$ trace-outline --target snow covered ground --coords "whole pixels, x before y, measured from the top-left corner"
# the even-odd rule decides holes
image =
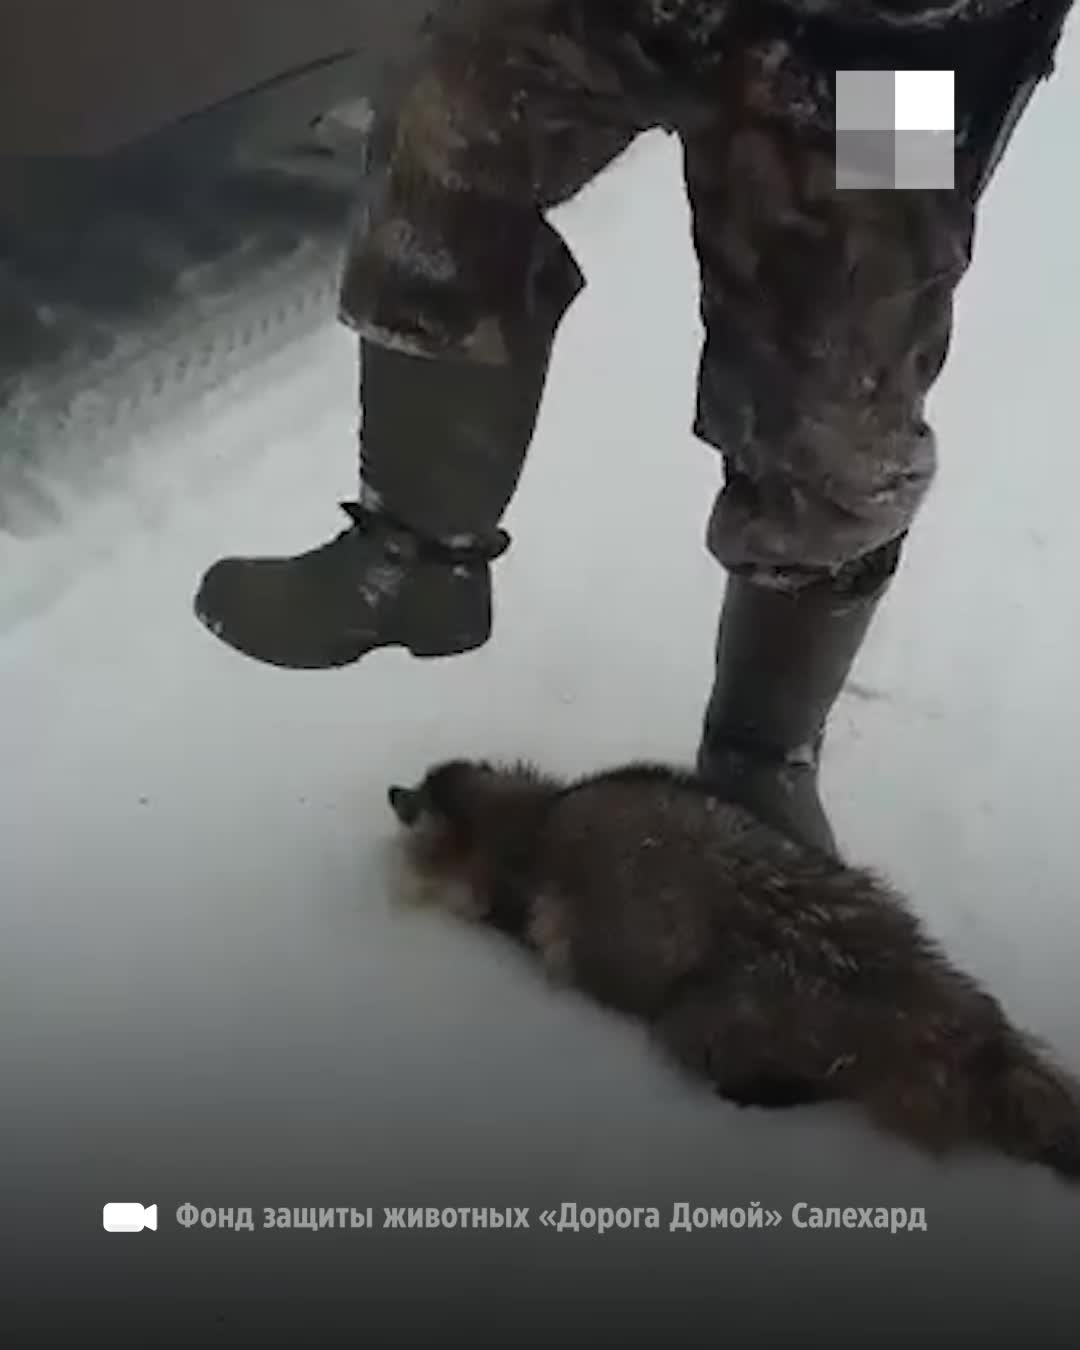
[[[0,1207],[10,1316],[52,1296],[52,1319],[82,1316],[90,1299],[115,1328],[196,1326],[195,1344],[238,1344],[237,1319],[259,1310],[266,1338],[306,1314],[383,1332],[376,1344],[475,1322],[502,1345],[559,1325],[567,1345],[602,1326],[626,1343],[689,1344],[699,1323],[746,1345],[794,1327],[856,1344],[962,1329],[986,1343],[1075,1344],[1080,1197],[1035,1171],[980,1157],[937,1168],[836,1111],[771,1116],[729,1109],[677,1079],[633,1029],[549,989],[499,943],[395,903],[385,868],[386,785],[449,753],[526,754],[567,772],[643,755],[682,758],[694,750],[723,579],[701,545],[719,462],[688,433],[698,339],[692,262],[674,144],[652,136],[559,217],[592,282],[566,324],[530,465],[509,521],[516,547],[497,570],[497,636],[481,653],[439,664],[383,653],[339,674],[285,674],[243,662],[201,632],[188,608],[201,569],[225,551],[304,548],[338,526],[333,503],[353,490],[354,352],[350,336],[327,319],[142,438],[126,477],[101,488],[61,532],[5,546],[0,584],[0,1082]],[[941,479],[833,728],[825,778],[836,824],[851,855],[887,870],[958,957],[1080,1071],[1080,871],[1076,835],[1080,789],[1080,615],[1075,386],[1080,348],[1080,185],[1075,139],[1080,33],[1073,25],[1059,77],[1039,94],[985,205],[976,266],[962,292],[955,348],[931,409],[943,443]],[[183,1232],[172,1216],[182,1203],[222,1208],[305,1206],[533,1205],[530,1232]],[[790,1216],[796,1204],[924,1207],[926,1233],[798,1231]],[[537,1228],[537,1209],[569,1203],[660,1206],[660,1232],[553,1233]],[[759,1201],[785,1217],[767,1232],[668,1232],[678,1202],[715,1208]],[[100,1205],[117,1199],[160,1204],[159,1234],[122,1238],[101,1232]]]

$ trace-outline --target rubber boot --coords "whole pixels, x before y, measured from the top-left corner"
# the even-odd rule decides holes
[[[819,796],[819,764],[828,718],[861,648],[880,601],[899,562],[899,542],[874,555],[843,578],[817,582],[798,592],[775,591],[734,575],[728,581],[717,637],[715,681],[707,709],[697,761],[698,774],[734,801],[805,846],[837,857],[836,840]]]
[[[194,604],[197,616],[219,639],[246,656],[274,666],[297,669],[326,669],[351,664],[375,648],[401,646],[417,657],[450,656],[485,644],[492,630],[491,564],[511,542],[498,525],[516,489],[532,437],[549,364],[550,342],[539,340],[506,367],[424,358],[361,342],[361,492],[358,502],[343,504],[351,523],[334,540],[296,558],[234,558],[218,562],[204,577]]]
[[[323,669],[349,665],[378,647],[403,647],[418,657],[452,656],[485,644],[492,630],[491,564],[511,543],[498,525],[516,490],[535,428],[558,326],[585,283],[575,258],[557,232],[539,216],[524,253],[522,294],[497,317],[504,343],[498,363],[419,354],[361,339],[360,493],[358,502],[345,504],[350,526],[327,544],[295,558],[230,558],[216,564],[205,574],[194,604],[197,616],[223,643],[260,662],[291,669]]]

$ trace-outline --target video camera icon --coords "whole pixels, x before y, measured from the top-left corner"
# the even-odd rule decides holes
[[[146,1206],[136,1203],[111,1203],[104,1205],[102,1220],[105,1231],[112,1233],[135,1233],[146,1230],[157,1231],[158,1221],[158,1209],[157,1204]]]

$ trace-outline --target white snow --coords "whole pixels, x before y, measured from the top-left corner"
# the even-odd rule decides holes
[[[169,1288],[169,1266],[99,1233],[104,1201],[159,1202],[166,1228],[177,1205],[276,1205],[656,1203],[665,1228],[631,1250],[624,1235],[529,1237],[530,1268],[515,1266],[525,1234],[505,1234],[484,1259],[529,1288],[581,1277],[619,1290],[621,1251],[693,1297],[751,1309],[761,1325],[794,1310],[846,1324],[829,1300],[873,1289],[878,1328],[953,1318],[999,1328],[1011,1308],[1080,1309],[1074,1277],[1080,1198],[1041,1173],[982,1156],[938,1167],[877,1136],[847,1113],[740,1114],[679,1080],[633,1029],[547,987],[497,941],[394,903],[385,870],[386,788],[447,754],[529,755],[568,773],[640,756],[689,757],[706,695],[722,576],[702,547],[719,461],[689,435],[698,341],[694,274],[675,144],[650,136],[558,218],[591,280],[564,328],[533,453],[508,522],[515,547],[497,567],[497,635],[479,654],[432,664],[384,653],[338,674],[277,673],[236,657],[197,627],[189,602],[202,569],[224,552],[307,548],[341,526],[334,503],[354,492],[354,339],[332,323],[155,434],[131,479],[62,538],[8,548],[0,604],[59,567],[66,584],[31,615],[12,607],[0,639],[0,1055],[5,1093],[0,1204],[19,1239],[9,1270],[29,1287],[67,1259],[74,1290]],[[1036,96],[983,210],[976,264],[962,291],[954,349],[930,410],[942,441],[941,477],[831,733],[824,784],[843,843],[905,888],[935,933],[1074,1068],[1080,1071],[1080,865],[1078,859],[1080,624],[1076,386],[1080,348],[1080,188],[1075,137],[1080,35],[1073,24],[1056,79]],[[191,1288],[290,1287],[292,1244],[186,1234]],[[818,1204],[925,1206],[927,1233],[821,1235],[792,1227],[796,1201]],[[713,1207],[760,1201],[785,1213],[780,1234],[669,1234],[672,1202]],[[325,1287],[341,1295],[391,1253],[392,1235],[340,1239],[311,1234]],[[463,1241],[443,1233],[429,1250],[465,1261]]]

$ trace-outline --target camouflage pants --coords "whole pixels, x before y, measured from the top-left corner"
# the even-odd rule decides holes
[[[950,340],[954,290],[970,262],[975,204],[961,185],[954,191],[836,191],[829,75],[770,35],[721,37],[707,59],[661,32],[606,29],[587,0],[559,0],[542,27],[511,19],[477,32],[445,26],[433,34],[421,69],[377,125],[370,196],[361,214],[343,286],[342,315],[364,338],[425,356],[496,364],[511,362],[537,323],[536,276],[556,259],[567,304],[584,282],[544,212],[572,197],[646,130],[663,126],[680,137],[697,254],[704,328],[694,433],[724,456],[724,483],[710,518],[707,547],[725,568],[788,589],[855,563],[905,535],[934,477],[935,438],[923,415],[925,397],[943,366]]]

